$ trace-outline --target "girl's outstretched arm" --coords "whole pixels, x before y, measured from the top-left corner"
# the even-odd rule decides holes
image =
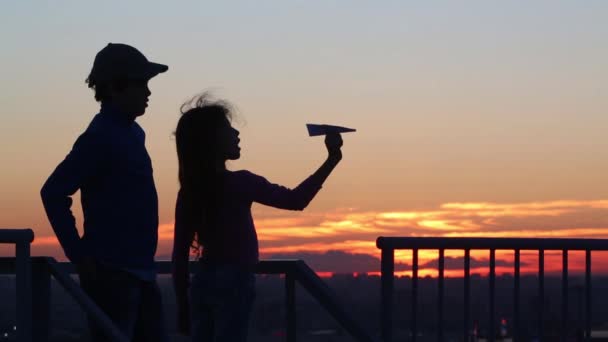
[[[327,159],[324,162],[315,172],[294,189],[289,189],[279,185],[268,182],[265,178],[251,174],[251,178],[248,185],[251,192],[252,200],[266,205],[283,209],[294,210],[302,210],[307,207],[310,202],[321,188],[323,184],[342,158],[341,147],[343,143],[340,133],[334,133],[326,135],[325,143],[328,153]]]

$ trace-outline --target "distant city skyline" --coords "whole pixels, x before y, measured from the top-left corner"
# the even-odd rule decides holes
[[[379,334],[380,318],[380,304],[379,277],[355,277],[342,275],[324,279],[340,301],[348,307],[354,319],[375,335]],[[278,276],[260,276],[257,280],[258,293],[253,314],[250,335],[252,341],[284,341],[284,336],[273,336],[285,330],[284,305],[284,279]],[[86,317],[81,314],[81,310],[63,289],[53,286],[52,290],[51,325],[51,341],[81,340],[81,336],[86,334]],[[303,340],[310,332],[325,329],[335,329],[341,333],[345,341],[352,341],[352,337],[303,289],[297,288],[297,329]],[[444,325],[446,336],[460,336],[462,332],[463,310],[463,279],[447,279],[444,284]],[[419,283],[418,302],[418,331],[426,335],[436,333],[437,319],[437,279],[421,279]],[[537,330],[538,306],[538,279],[525,276],[520,281],[520,319],[522,336],[533,336]],[[561,278],[548,276],[545,280],[545,337],[561,333]],[[471,328],[476,321],[482,335],[486,335],[488,330],[489,291],[487,278],[471,277],[470,315]],[[402,278],[394,281],[399,294],[395,299],[395,322],[394,331],[395,337],[409,333],[411,312],[410,279]],[[513,279],[508,277],[496,277],[496,333],[500,319],[506,319],[508,331],[513,333]],[[592,330],[601,330],[608,319],[608,312],[602,304],[606,302],[608,293],[606,277],[593,277]],[[14,304],[14,278],[0,276],[0,302],[6,305],[0,305],[0,332],[14,324],[12,308]],[[579,306],[582,299],[576,289],[583,281],[572,276],[569,300],[569,326],[572,331],[581,326]],[[165,313],[174,313],[175,303],[170,276],[160,276],[159,283],[164,299]],[[168,326],[174,341],[178,341],[173,319],[168,319]]]
[[[608,43],[608,3],[597,0],[577,2],[543,0],[525,4],[513,2],[492,3],[476,0],[465,3],[441,2],[428,3],[343,1],[325,2],[289,2],[171,3],[147,1],[89,3],[57,2],[15,2],[3,4],[0,13],[0,37],[3,42],[0,90],[1,117],[0,144],[3,166],[0,172],[0,228],[30,227],[35,230],[34,254],[64,257],[42,209],[39,193],[41,185],[97,111],[98,105],[84,83],[96,52],[111,41],[135,45],[152,60],[168,64],[170,71],[152,80],[150,104],[146,115],[138,120],[147,133],[147,145],[152,159],[160,202],[159,258],[167,258],[171,249],[175,198],[178,187],[174,132],[180,104],[205,89],[233,103],[237,109],[235,125],[241,132],[242,159],[229,164],[230,169],[247,169],[267,177],[270,181],[294,187],[319,165],[325,156],[321,138],[308,138],[305,123],[326,123],[356,128],[358,132],[344,135],[344,159],[305,212],[284,212],[256,205],[254,209],[262,256],[302,256],[315,263],[319,272],[367,272],[380,256],[374,241],[379,236],[464,236],[608,238],[608,140],[605,133],[608,122]],[[79,226],[83,226],[78,194],[73,208]],[[411,262],[409,251],[396,255],[405,266]],[[423,252],[420,263],[429,263],[436,254]],[[13,248],[0,244],[0,255],[10,255]],[[507,263],[510,254],[499,253],[499,259]],[[477,254],[473,256],[481,262],[488,256]],[[449,252],[445,255],[457,258],[462,254]]]

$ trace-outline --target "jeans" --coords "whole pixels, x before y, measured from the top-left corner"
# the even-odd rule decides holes
[[[243,342],[247,341],[249,319],[255,297],[255,276],[252,270],[245,269],[234,265],[223,265],[211,264],[201,260],[199,267],[192,280],[191,287],[191,306],[192,338],[193,342]]]
[[[94,269],[80,272],[80,284],[83,289],[99,307],[113,322],[115,326],[133,342],[168,342],[168,336],[165,328],[160,291],[156,283],[142,280],[123,270],[110,268],[95,262]],[[95,342],[111,341],[90,316],[89,323],[91,340]]]

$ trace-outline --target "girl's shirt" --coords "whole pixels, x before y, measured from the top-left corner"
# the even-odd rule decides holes
[[[314,197],[321,188],[321,181],[314,176],[310,176],[294,189],[271,183],[264,178],[246,170],[239,171],[227,171],[220,189],[221,193],[215,226],[209,229],[210,234],[203,248],[202,257],[206,261],[223,264],[235,264],[250,268],[255,265],[259,259],[257,234],[251,212],[251,207],[254,202],[277,208],[291,210],[303,210]],[[176,229],[187,224],[183,209],[181,190],[177,197],[176,218]]]

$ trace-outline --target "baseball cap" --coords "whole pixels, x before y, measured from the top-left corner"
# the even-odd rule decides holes
[[[89,81],[95,83],[120,79],[131,79],[135,80],[144,79],[149,79],[168,70],[168,66],[162,64],[151,62],[137,49],[129,45],[117,43],[110,43],[98,52],[95,58],[91,72],[89,76]]]

